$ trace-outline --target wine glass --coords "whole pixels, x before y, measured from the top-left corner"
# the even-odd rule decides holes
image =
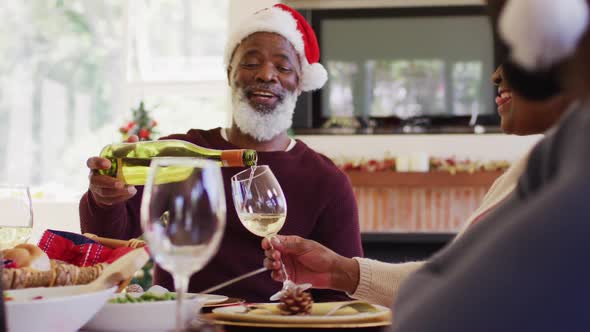
[[[203,268],[218,250],[225,226],[226,213],[224,187],[220,167],[213,162],[194,158],[154,158],[151,162],[142,200],[141,209],[141,223],[145,238],[155,262],[173,275],[176,294],[176,331],[181,331],[188,324],[188,319],[182,317],[182,300],[186,293],[191,275]]]
[[[231,178],[232,191],[234,204],[236,211],[241,222],[246,229],[252,233],[258,236],[267,238],[272,248],[271,238],[277,235],[283,226],[287,215],[287,205],[285,197],[281,187],[279,183],[269,167],[265,165],[263,166],[255,166],[238,173]],[[303,290],[310,288],[312,284],[307,284],[297,285],[290,280],[285,267],[281,262],[281,267],[284,278],[282,290],[271,296],[270,300],[277,301],[286,290],[297,286]]]
[[[32,233],[33,221],[33,215],[30,191],[28,187],[23,185],[0,185],[0,210],[2,213],[2,218],[0,222],[0,249],[5,249],[12,248],[17,245],[28,241]]]

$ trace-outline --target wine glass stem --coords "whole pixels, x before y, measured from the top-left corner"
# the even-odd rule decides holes
[[[289,281],[289,276],[288,276],[286,268],[282,260],[281,261],[281,269],[284,276],[284,280],[283,283]],[[268,237],[267,238],[272,249],[274,250],[274,247],[271,240],[276,235],[271,235]]]
[[[185,275],[174,274],[174,280],[176,296],[176,332],[180,332],[184,330],[185,326],[184,322],[182,306],[184,296],[187,292],[189,281],[189,277]]]

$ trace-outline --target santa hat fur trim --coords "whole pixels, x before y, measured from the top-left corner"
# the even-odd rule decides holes
[[[502,11],[499,21],[499,32],[501,36],[511,48],[511,59],[524,68],[531,71],[547,69],[573,54],[589,23],[589,11],[587,0],[509,0]]]

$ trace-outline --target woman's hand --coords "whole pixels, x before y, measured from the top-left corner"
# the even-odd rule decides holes
[[[328,288],[353,293],[358,285],[359,275],[359,269],[358,264],[355,260],[341,256],[324,246],[312,240],[307,240],[297,236],[286,236],[278,235],[272,238],[272,249],[268,239],[263,239],[262,244],[265,254],[264,266],[272,271],[271,275],[274,280],[282,281],[284,277],[281,268],[281,262],[284,263],[290,279],[296,284],[311,283],[314,288]]]

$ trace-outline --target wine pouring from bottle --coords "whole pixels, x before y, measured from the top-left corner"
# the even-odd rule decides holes
[[[131,143],[117,143],[108,145],[101,150],[100,157],[107,159],[111,162],[111,168],[99,171],[100,174],[114,177],[129,185],[145,185],[149,168],[152,158],[169,157],[189,157],[205,159],[214,161],[223,167],[234,167],[255,166],[257,162],[257,154],[255,150],[240,149],[230,150],[220,150],[205,148],[186,141],[178,140],[160,140],[156,141],[146,141]],[[166,172],[162,172],[157,182],[162,183],[183,181],[188,175],[187,169],[180,167],[169,167]]]
[[[287,215],[287,205],[286,198],[278,181],[269,166],[263,165],[244,170],[234,175],[231,179],[233,201],[238,217],[245,228],[252,233],[258,236],[268,238],[272,246],[271,238],[277,235],[284,225]],[[304,284],[298,285],[290,280],[285,266],[281,263],[281,267],[284,279],[282,289],[270,298],[271,301],[275,301],[281,298],[288,290],[296,287],[302,290],[306,290],[312,286],[311,284]]]

